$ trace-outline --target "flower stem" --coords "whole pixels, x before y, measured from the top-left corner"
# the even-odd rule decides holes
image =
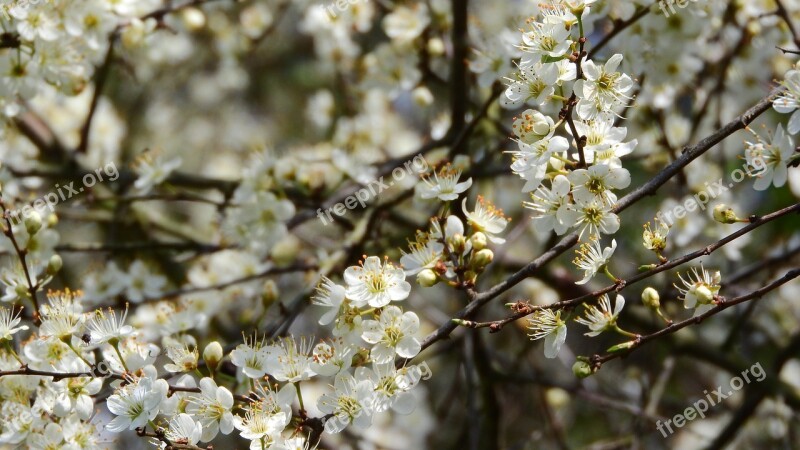
[[[622,329],[617,325],[616,324],[613,326],[613,330],[622,335],[633,338],[637,338],[640,337],[636,334],[626,331]]]
[[[607,265],[603,267],[604,272],[610,279],[616,283],[617,283],[620,281],[617,277],[610,273],[610,272]]]
[[[304,405],[302,394],[300,387],[300,383],[298,382],[294,383],[298,396],[299,403],[300,407],[300,410],[303,411],[305,410]]]
[[[126,372],[130,372],[120,351],[118,347],[118,343],[116,343],[111,345],[114,349],[117,355],[120,360],[122,366]]]
[[[16,352],[13,348],[10,340],[4,340],[4,344],[5,346],[8,350],[11,355],[19,362],[21,366],[25,367],[25,364],[20,358]]]

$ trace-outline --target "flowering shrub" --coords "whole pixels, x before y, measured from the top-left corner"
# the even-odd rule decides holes
[[[170,449],[449,448],[789,448],[796,442],[800,403],[798,264],[800,89],[800,4],[783,0],[682,2],[630,0],[445,1],[181,0],[48,0],[10,2],[0,17],[0,221],[0,447],[41,449],[160,448]],[[745,400],[703,411],[702,421],[676,409],[732,376],[763,363],[764,376],[745,388]]]

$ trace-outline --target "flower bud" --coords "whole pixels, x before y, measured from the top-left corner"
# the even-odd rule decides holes
[[[421,107],[425,107],[430,106],[433,102],[434,98],[431,92],[427,87],[423,86],[419,86],[412,91],[412,97],[414,101],[417,105]]]
[[[206,346],[203,351],[203,358],[206,364],[213,373],[218,366],[223,357],[223,349],[220,343],[216,341],[213,341]]]
[[[655,289],[651,287],[646,287],[643,291],[641,295],[642,301],[647,307],[652,309],[656,309],[660,307],[660,298],[659,294]]]
[[[425,287],[429,287],[433,286],[438,283],[439,280],[437,274],[433,270],[429,269],[425,269],[418,273],[417,278],[417,282],[420,286]]]
[[[733,209],[729,207],[724,204],[718,204],[713,210],[713,218],[718,222],[725,224],[732,224],[740,221]]]
[[[473,250],[478,251],[485,249],[488,243],[487,236],[482,232],[476,232],[470,238],[472,245]]]
[[[586,378],[592,375],[593,371],[591,366],[588,362],[579,360],[573,364],[572,369],[573,373],[576,377],[581,379]]]
[[[297,238],[293,234],[288,234],[273,247],[271,255],[275,263],[280,266],[286,266],[294,262],[299,251],[300,244]]]
[[[192,31],[196,31],[204,27],[206,23],[206,17],[203,11],[197,8],[191,7],[183,8],[181,12],[181,20],[188,30]]]
[[[24,218],[24,224],[27,231],[30,236],[35,235],[42,227],[42,219],[40,214],[36,211],[32,211]]]
[[[432,56],[439,56],[444,54],[446,49],[443,41],[439,38],[433,38],[427,41],[427,45],[428,53]]]
[[[59,254],[55,254],[50,257],[46,270],[46,273],[51,276],[56,274],[63,266],[63,261]]]
[[[266,280],[263,285],[263,289],[261,298],[263,303],[265,307],[269,307],[271,305],[277,300],[279,296],[279,292],[277,286],[273,280]]]
[[[464,281],[465,281],[469,283],[475,283],[477,279],[477,273],[472,270],[468,270],[464,272],[464,277],[463,275]]]
[[[483,249],[474,254],[471,261],[471,265],[476,268],[480,269],[484,268],[493,261],[494,253],[489,249]]]
[[[466,247],[466,241],[465,237],[461,234],[456,234],[449,239],[450,246],[453,252],[458,254],[462,254]]]

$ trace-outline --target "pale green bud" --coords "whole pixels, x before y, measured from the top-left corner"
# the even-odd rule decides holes
[[[732,224],[740,221],[733,209],[729,207],[724,204],[721,204],[716,206],[713,210],[713,218],[718,222],[725,224]]]
[[[658,291],[651,287],[648,287],[643,290],[641,297],[643,302],[647,307],[652,309],[656,309],[660,307],[660,297]]]
[[[34,235],[41,229],[43,224],[41,216],[37,211],[32,211],[24,218],[24,224],[26,229],[30,236]]]
[[[487,236],[482,232],[477,232],[472,235],[470,239],[472,243],[473,250],[478,251],[482,250],[487,247],[488,243]]]
[[[576,377],[581,379],[586,378],[590,376],[594,373],[591,366],[588,362],[579,360],[573,364],[572,369],[573,373]]]
[[[216,370],[223,357],[223,349],[220,343],[216,341],[213,341],[206,346],[203,351],[203,358],[206,364],[212,372]]]
[[[425,287],[430,287],[435,285],[438,283],[439,279],[437,275],[433,270],[429,269],[425,269],[417,274],[417,282],[420,286]]]
[[[50,257],[46,270],[47,275],[54,275],[63,267],[63,261],[59,254],[55,254]]]
[[[481,269],[485,267],[493,261],[494,253],[489,249],[484,249],[479,251],[472,256],[471,265],[477,269]]]

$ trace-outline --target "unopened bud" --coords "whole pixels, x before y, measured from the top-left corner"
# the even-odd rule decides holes
[[[439,279],[437,274],[433,270],[429,269],[425,269],[418,273],[417,278],[417,282],[420,286],[425,287],[429,287],[433,286],[438,283]]]
[[[436,37],[428,40],[427,47],[428,53],[433,56],[439,56],[444,54],[446,50],[444,43],[440,38]]]
[[[412,91],[412,97],[414,101],[417,105],[421,107],[425,107],[430,106],[433,102],[434,98],[431,92],[427,87],[423,86],[419,86]]]
[[[732,224],[740,221],[733,209],[729,207],[724,204],[721,204],[716,206],[713,210],[713,218],[718,222],[725,224]]]
[[[55,254],[50,257],[46,270],[46,273],[51,276],[56,274],[63,266],[63,261],[59,254]]]
[[[477,279],[477,273],[472,270],[468,270],[464,272],[464,276],[463,277],[465,282],[474,283]]]
[[[450,238],[450,245],[454,253],[461,254],[463,253],[466,247],[466,240],[464,236],[460,234],[456,234]]]
[[[472,245],[473,250],[478,251],[485,249],[488,243],[488,240],[486,236],[483,232],[476,232],[470,238]]]
[[[594,372],[591,366],[588,362],[579,360],[574,363],[572,367],[573,374],[578,378],[582,379],[591,376]]]
[[[269,307],[271,305],[277,300],[279,296],[279,292],[277,286],[273,280],[266,280],[263,285],[263,289],[261,298],[263,303],[265,307]]]
[[[181,14],[181,18],[184,24],[188,30],[192,31],[196,31],[204,27],[206,23],[206,18],[204,13],[200,9],[192,7],[183,8]]]
[[[641,297],[644,304],[649,308],[654,309],[658,309],[660,306],[660,297],[658,291],[651,287],[648,287],[643,290]]]
[[[216,341],[213,341],[206,346],[203,351],[203,358],[207,366],[213,373],[216,369],[219,365],[223,357],[223,349],[220,343]]]
[[[489,249],[483,249],[474,254],[471,261],[471,265],[477,269],[481,269],[485,267],[493,261],[494,253]]]
[[[32,236],[36,234],[42,227],[42,219],[40,214],[36,211],[32,211],[24,218],[24,225],[29,235]]]

